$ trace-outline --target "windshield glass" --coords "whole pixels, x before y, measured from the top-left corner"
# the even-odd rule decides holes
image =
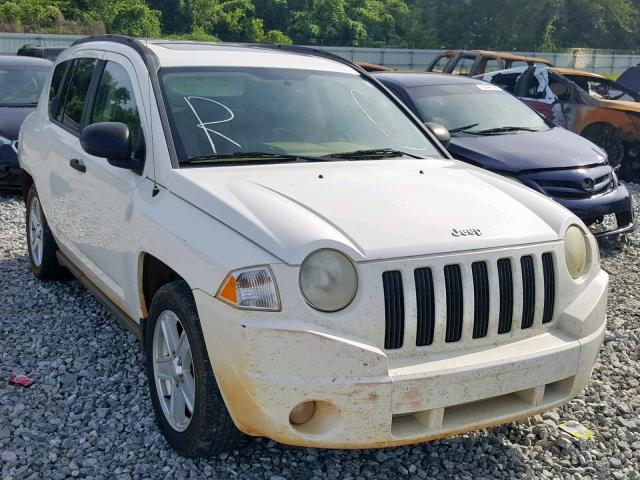
[[[50,70],[50,68],[17,66],[0,66],[0,106],[35,106],[37,102]]]
[[[502,129],[506,127],[513,127],[517,129],[542,131],[550,129],[544,120],[521,101],[496,86],[485,83],[481,84],[441,85],[425,86],[409,88],[408,91],[424,120],[440,124],[448,128],[454,135]]]
[[[409,118],[382,91],[359,75],[335,72],[272,68],[165,68],[160,72],[161,86],[168,112],[179,161],[184,162],[194,158],[235,155],[240,159],[243,152],[259,152],[294,156],[323,157],[348,152],[389,149],[420,157],[433,157],[442,158],[442,154]]]

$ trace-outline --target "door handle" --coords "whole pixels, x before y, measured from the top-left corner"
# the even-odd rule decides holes
[[[70,166],[75,169],[82,173],[86,173],[86,167],[83,161],[79,159],[71,159],[70,162]]]

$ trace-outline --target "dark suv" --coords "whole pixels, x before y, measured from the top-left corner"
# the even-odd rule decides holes
[[[52,61],[54,61],[58,56],[66,48],[62,47],[49,47],[38,45],[25,45],[19,49],[17,53],[18,56],[26,56],[46,59]]]

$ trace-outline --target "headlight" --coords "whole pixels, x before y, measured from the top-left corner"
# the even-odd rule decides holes
[[[11,145],[12,143],[13,142],[9,139],[0,135],[0,145]]]
[[[324,312],[335,312],[343,309],[351,303],[357,291],[358,281],[355,267],[351,260],[342,253],[332,250],[319,250],[309,255],[301,265],[299,282],[302,295],[310,306]]]
[[[236,270],[228,274],[222,283],[216,295],[217,298],[239,309],[271,311],[277,311],[281,310],[280,300],[274,276],[268,266],[260,266]]]
[[[588,256],[589,252],[588,239],[585,232],[578,226],[572,225],[567,230],[564,237],[565,259],[568,270],[572,278],[577,279],[583,276],[586,272],[588,264]]]

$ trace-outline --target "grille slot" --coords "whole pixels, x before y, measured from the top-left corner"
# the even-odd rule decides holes
[[[487,266],[485,262],[476,262],[472,264],[472,272],[474,288],[474,317],[473,338],[481,338],[487,335],[489,319],[490,299],[490,292]]]
[[[501,334],[509,332],[512,326],[513,306],[513,282],[511,262],[509,258],[504,258],[497,261],[500,299],[499,322],[498,334]]]
[[[430,268],[421,268],[414,271],[417,305],[417,325],[416,346],[423,346],[431,345],[433,341],[435,322],[435,306],[433,276]]]
[[[446,332],[445,340],[447,343],[456,342],[461,339],[463,318],[463,289],[461,271],[459,265],[446,265],[444,269],[446,296],[447,311]]]
[[[543,323],[547,323],[551,322],[553,318],[555,299],[555,274],[554,270],[553,257],[551,253],[543,253],[542,258],[544,289]]]
[[[524,329],[529,328],[533,325],[535,314],[535,278],[533,256],[523,256],[520,260],[521,264],[523,291],[523,307],[521,328]]]
[[[389,271],[382,274],[385,306],[385,349],[398,349],[402,347],[404,338],[404,297],[401,271]]]

